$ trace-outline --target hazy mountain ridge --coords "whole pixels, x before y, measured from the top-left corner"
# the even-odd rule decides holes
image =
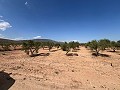
[[[8,39],[0,38],[0,43],[21,43],[27,41],[29,40],[14,40]],[[54,41],[56,40],[46,39],[30,39],[36,42],[51,42],[56,43],[60,43],[62,42]]]

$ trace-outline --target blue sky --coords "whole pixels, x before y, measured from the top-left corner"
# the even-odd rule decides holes
[[[120,34],[120,0],[0,0],[0,37],[14,39],[24,39],[43,38],[47,38],[60,41],[64,41],[77,40],[81,42],[86,42],[95,39],[107,38],[113,40],[119,40]]]

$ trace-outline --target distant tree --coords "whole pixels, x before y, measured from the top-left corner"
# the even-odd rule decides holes
[[[58,50],[60,46],[60,44],[58,43],[56,43],[55,46],[57,49]]]
[[[111,41],[110,48],[111,46],[111,50],[112,48],[114,53],[118,47],[118,43],[114,41]]]
[[[90,40],[89,42],[85,43],[85,48],[88,48],[90,44]]]
[[[50,51],[54,45],[54,43],[52,42],[47,42],[47,47],[48,45],[49,51]]]
[[[77,48],[76,47],[75,42],[73,41],[71,42],[69,42],[69,47],[73,49]]]
[[[120,39],[118,42],[117,40],[117,46],[119,50],[120,48]]]
[[[61,49],[64,51],[66,51],[66,56],[70,50],[70,47],[68,43],[66,41],[65,43],[61,45]]]
[[[22,48],[25,52],[28,56],[29,54],[29,47],[27,42],[23,42],[22,47]]]
[[[0,47],[1,46],[3,51],[10,51],[10,43],[0,43]]]
[[[28,45],[31,55],[32,56],[33,56],[34,50],[33,51],[34,46],[34,42],[31,40],[28,41]]]
[[[69,42],[69,47],[74,50],[77,50],[75,49],[79,48],[80,44],[81,43],[77,42],[71,41],[73,42]]]
[[[92,40],[88,45],[89,46],[91,50],[95,51],[96,56],[100,55],[99,54],[100,49],[101,50],[99,43],[100,42],[96,40]]]
[[[85,46],[87,44],[85,43],[79,43],[80,46]]]
[[[80,43],[79,42],[75,42],[77,48],[81,47],[80,46],[80,44]],[[85,44],[81,44],[82,45],[83,45]]]
[[[41,42],[41,46],[44,50],[46,44],[44,43],[46,42]]]
[[[36,52],[37,54],[41,46],[41,43],[39,42],[34,42],[35,53]]]
[[[15,50],[17,49],[15,48],[21,44],[15,43],[11,43],[11,45],[14,49]]]
[[[98,41],[100,42],[99,43],[101,50],[105,50],[106,48],[110,47],[110,40],[106,39],[102,39]]]
[[[95,51],[96,56],[100,55],[99,54],[100,49],[101,50],[105,50],[106,48],[110,47],[111,43],[110,40],[106,39],[99,39],[101,40],[96,41],[98,40],[92,40],[92,41],[87,43],[86,46],[86,47],[90,47],[91,50]]]

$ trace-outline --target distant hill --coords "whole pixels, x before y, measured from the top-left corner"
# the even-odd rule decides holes
[[[0,38],[0,43],[8,43],[15,42],[17,41],[6,39]]]
[[[29,40],[13,40],[0,38],[0,43],[21,43]],[[38,42],[51,42],[56,43],[60,43],[62,42],[58,42],[50,39],[32,39],[33,41]]]
[[[33,39],[33,41],[38,42],[52,42],[56,43],[58,42],[50,39]]]

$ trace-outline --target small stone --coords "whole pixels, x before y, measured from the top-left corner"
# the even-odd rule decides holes
[[[26,78],[23,78],[23,80],[26,80]]]
[[[71,71],[74,72],[74,70]]]
[[[60,73],[56,71],[55,73],[58,74]]]

